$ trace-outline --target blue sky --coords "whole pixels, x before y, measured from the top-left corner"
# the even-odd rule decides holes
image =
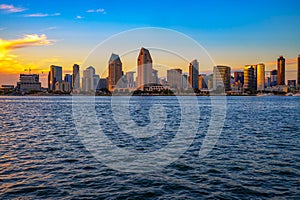
[[[45,34],[48,40],[55,41],[52,45],[27,48],[20,48],[13,50],[13,54],[17,56],[16,61],[21,65],[32,64],[42,60],[49,60],[45,62],[39,62],[40,68],[45,68],[52,61],[68,69],[76,62],[81,62],[95,45],[114,34],[134,28],[147,27],[159,27],[171,29],[181,32],[194,39],[206,49],[217,64],[229,65],[234,69],[239,69],[246,64],[254,64],[260,62],[266,63],[268,69],[275,68],[275,61],[279,55],[284,55],[291,64],[287,66],[288,71],[295,69],[294,59],[300,52],[300,11],[300,1],[296,0],[280,1],[276,0],[270,1],[266,0],[242,1],[233,0],[221,1],[159,1],[155,0],[149,1],[111,1],[107,0],[65,1],[41,1],[31,0],[25,1],[3,0],[0,4],[13,6],[14,10],[2,6],[0,13],[0,39],[5,40],[15,40],[22,37],[26,34],[35,34],[40,35]],[[107,63],[108,58],[102,62]],[[292,71],[289,76],[293,77]]]

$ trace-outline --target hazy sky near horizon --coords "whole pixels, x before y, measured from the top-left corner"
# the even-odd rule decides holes
[[[137,28],[150,27],[159,27],[174,30],[182,33],[199,43],[209,54],[215,64],[226,65],[230,66],[233,70],[240,69],[247,64],[265,63],[268,71],[276,67],[276,61],[279,55],[283,55],[287,61],[287,79],[296,79],[296,58],[300,51],[300,11],[300,1],[296,0],[274,1],[262,0],[245,1],[231,0],[226,1],[220,0],[216,1],[159,1],[155,0],[149,1],[110,1],[104,0],[70,1],[2,0],[0,6],[0,84],[16,84],[19,74],[29,67],[32,69],[32,73],[40,73],[44,86],[46,86],[47,72],[51,64],[63,66],[65,72],[70,74],[72,65],[76,63],[80,64],[82,70],[92,64],[96,69],[98,73],[106,69],[110,52],[99,56],[99,60],[84,62],[96,45],[121,32]],[[164,62],[171,67],[179,67],[188,70],[185,62],[175,63],[167,55]],[[207,66],[198,56],[201,72],[211,71],[212,66]],[[130,66],[135,64],[136,60],[129,56],[123,60],[123,66]],[[118,47],[124,47],[125,43],[115,43],[115,53],[120,53]],[[186,47],[185,53],[192,55],[195,49]],[[167,37],[157,37],[155,42],[166,41]],[[140,46],[144,46],[142,40]],[[153,57],[154,63],[157,58]],[[159,75],[164,75],[162,71]]]

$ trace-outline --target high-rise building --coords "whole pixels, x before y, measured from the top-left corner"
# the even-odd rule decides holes
[[[134,77],[134,73],[136,72],[131,71],[126,73],[127,85],[128,88],[134,88],[135,86]]]
[[[54,90],[58,92],[58,91],[61,92],[71,92],[71,87],[70,82],[64,81],[60,81],[62,82],[56,82],[55,84],[55,88]]]
[[[258,64],[257,65],[257,91],[264,91],[265,87],[265,65],[262,63]]]
[[[82,84],[82,90],[85,91],[95,91],[96,89],[94,82],[95,69],[91,66],[87,68],[85,68],[87,69],[83,71]]]
[[[189,85],[188,78],[188,74],[183,74],[182,77],[182,87],[183,89],[187,89]]]
[[[214,90],[217,90],[218,87],[223,88],[226,90],[224,91],[229,91],[231,87],[230,88],[231,74],[231,68],[227,66],[215,66],[213,72],[213,86]]]
[[[152,59],[149,50],[144,48],[141,48],[139,55],[137,59],[137,63],[138,67],[137,72],[138,70],[137,79],[137,87],[141,89],[144,89],[144,86],[153,82],[153,76],[152,63]]]
[[[152,76],[153,78],[152,83],[154,84],[158,84],[159,82],[158,74],[158,70],[152,69]]]
[[[244,72],[234,72],[234,83],[241,83],[243,86],[244,82]]]
[[[79,90],[80,88],[80,71],[79,66],[78,64],[74,64],[73,67],[72,82],[72,89],[75,90]]]
[[[172,88],[177,89],[181,89],[182,87],[182,70],[178,68],[179,69],[173,69],[167,70],[167,79],[168,85]]]
[[[207,87],[207,83],[205,81],[206,74],[200,74],[198,77],[198,88],[201,89],[206,89]]]
[[[112,54],[109,61],[109,66],[108,83],[108,87],[111,92],[112,90],[113,92],[114,88],[118,87],[118,82],[121,81],[122,75],[123,75],[122,68],[122,63],[120,58],[119,55],[112,53]]]
[[[48,90],[52,91],[55,90],[55,83],[58,82],[62,82],[62,67],[60,66],[51,65],[50,67],[50,71],[48,79],[49,83],[48,81]]]
[[[255,82],[254,69],[253,65],[246,65],[244,68],[244,90],[247,91],[251,91],[256,89],[255,86]]]
[[[41,91],[41,83],[39,81],[39,75],[37,74],[20,74],[20,80],[21,81],[17,82],[17,90],[23,92],[37,91]]]
[[[95,74],[93,76],[93,88],[96,90],[99,83],[100,77],[99,75]]]
[[[300,89],[300,53],[298,56],[298,74],[297,79],[298,89]]]
[[[194,89],[198,89],[198,83],[199,67],[199,63],[196,59],[192,61],[189,66],[189,76],[188,78],[190,87]]]
[[[270,73],[270,84],[271,88],[272,86],[276,86],[277,84],[278,79],[277,70],[272,70]]]
[[[73,82],[72,78],[72,75],[70,74],[65,74],[64,79],[64,81],[69,83],[70,85],[70,90],[72,90],[72,85],[73,87],[72,80]]]
[[[100,78],[97,86],[97,90],[106,89],[108,89],[108,78]]]
[[[278,80],[277,85],[285,85],[285,58],[282,56],[280,56],[277,60],[277,66]]]
[[[205,78],[204,76],[205,81],[207,84],[207,86],[208,90],[212,90],[214,88],[213,81],[213,74],[211,74],[207,75]]]

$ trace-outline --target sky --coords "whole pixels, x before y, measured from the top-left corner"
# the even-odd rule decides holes
[[[189,48],[188,43],[193,41],[201,46],[203,51],[194,57],[200,62],[200,73],[208,73],[212,70],[213,64],[230,66],[233,70],[241,70],[246,64],[266,63],[266,70],[276,69],[276,59],[282,54],[286,59],[286,79],[296,79],[296,59],[300,51],[300,11],[300,0],[265,0],[241,1],[237,0],[187,1],[154,0],[150,1],[92,0],[76,0],[71,2],[64,0],[41,1],[31,0],[26,1],[4,0],[0,2],[0,84],[16,84],[20,73],[27,73],[26,69],[31,68],[31,73],[39,73],[44,87],[46,84],[50,64],[63,66],[64,73],[71,73],[71,69],[74,63],[80,64],[82,70],[93,64],[97,73],[104,77],[110,53],[120,53],[125,70],[136,64],[139,49],[128,44],[134,43],[154,51],[152,56],[157,68],[162,64],[170,68],[179,67],[187,71],[188,61],[183,59],[180,61],[168,54],[161,54],[152,47],[161,48],[160,43],[164,44],[163,49],[174,49],[179,48],[178,52],[193,56],[197,48]],[[187,37],[182,42],[164,32],[165,31]],[[163,29],[149,35],[144,27],[154,27]],[[127,30],[144,30],[145,38],[134,37],[137,32]],[[201,56],[204,51],[213,62],[205,62]],[[129,45],[128,50],[136,49],[129,56],[123,48]],[[118,35],[122,35],[123,39],[117,44]],[[164,75],[165,68],[159,71],[160,76]],[[111,47],[103,50],[106,45]],[[134,33],[127,37],[127,33]]]

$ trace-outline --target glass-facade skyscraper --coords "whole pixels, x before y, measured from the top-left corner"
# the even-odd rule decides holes
[[[257,89],[257,91],[264,91],[265,87],[265,65],[262,63],[258,64],[257,65],[256,75],[257,73],[256,77],[257,85],[256,83]]]
[[[297,80],[298,88],[300,88],[300,53],[298,56],[298,73]]]
[[[224,86],[225,91],[229,91],[231,89],[230,85],[231,75],[231,68],[227,66],[215,66],[213,72],[213,86],[214,90],[217,90],[218,86],[219,87],[223,88]]]
[[[80,88],[80,71],[79,66],[78,64],[74,64],[73,67],[72,82],[72,89],[75,90],[79,90]]]
[[[62,82],[62,67],[60,66],[51,65],[50,67],[50,71],[48,81],[48,90],[53,91],[54,91],[56,82]]]
[[[255,84],[254,67],[251,65],[246,65],[244,68],[244,90],[247,91],[255,90],[256,88],[255,89]]]
[[[149,50],[144,48],[141,48],[137,61],[137,67],[138,65],[137,73],[138,71],[137,78],[137,87],[141,89],[144,89],[144,86],[148,84],[153,83],[153,74],[152,63],[152,59]]]
[[[188,79],[190,87],[192,87],[194,89],[198,89],[198,83],[199,67],[199,63],[196,59],[192,61],[189,66],[189,75]]]
[[[123,74],[122,67],[122,63],[120,58],[119,55],[115,54],[112,54],[109,61],[108,84],[108,89],[111,91],[113,91],[117,86],[119,80],[120,82]]]
[[[280,85],[285,85],[285,58],[282,56],[280,56],[277,60],[277,84]]]

